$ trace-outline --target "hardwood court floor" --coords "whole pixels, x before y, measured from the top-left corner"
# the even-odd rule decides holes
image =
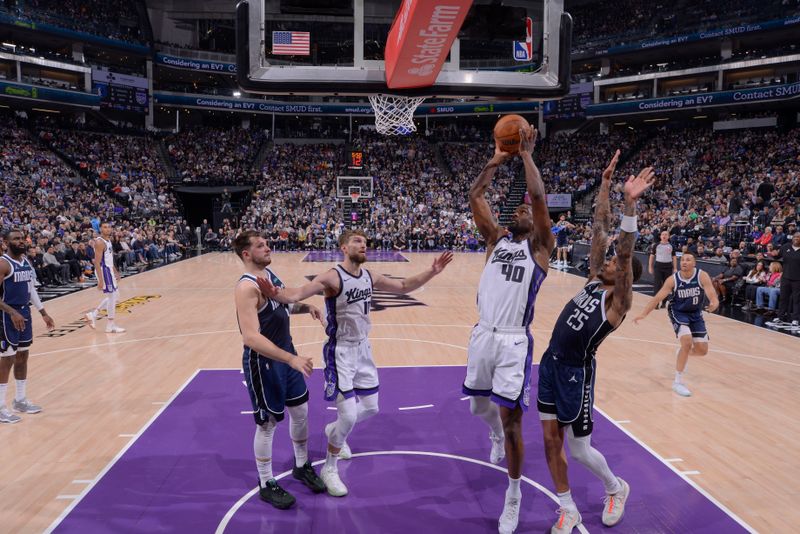
[[[29,398],[45,407],[42,414],[25,416],[20,424],[0,426],[0,461],[5,468],[0,491],[0,532],[43,532],[88,485],[198,368],[235,368],[240,365],[241,349],[231,292],[242,266],[233,254],[209,254],[122,280],[121,292],[127,311],[118,312],[118,323],[128,329],[124,335],[105,335],[103,319],[95,332],[80,322],[83,313],[101,298],[96,289],[87,290],[46,303],[61,330],[61,337],[35,337],[29,371]],[[690,359],[687,378],[694,396],[685,400],[670,392],[676,343],[664,311],[656,311],[638,327],[630,319],[601,346],[598,355],[597,406],[680,471],[690,472],[690,479],[760,532],[787,532],[795,530],[800,517],[795,505],[800,493],[800,417],[800,344],[796,339],[714,315],[707,317],[712,349],[707,357]],[[444,273],[406,299],[377,295],[371,336],[377,365],[419,365],[464,364],[470,328],[476,321],[475,294],[484,259],[480,254],[459,254]],[[551,271],[536,301],[534,362],[541,357],[557,314],[583,283],[577,276]],[[305,254],[275,254],[272,269],[289,285],[296,285],[333,264],[300,262]],[[293,316],[293,335],[298,351],[320,359],[324,330],[308,316]],[[366,267],[388,275],[405,276],[428,267],[434,256],[427,254],[409,254],[410,263],[371,263]],[[647,297],[635,294],[631,319],[643,306]],[[44,333],[42,321],[34,314],[34,336]],[[323,409],[317,392],[312,392],[311,410]],[[528,444],[528,455],[542,455],[539,443]],[[526,416],[525,425],[539,424],[534,411]],[[310,300],[322,308],[321,296]]]

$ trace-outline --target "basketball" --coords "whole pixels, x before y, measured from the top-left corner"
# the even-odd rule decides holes
[[[499,147],[503,152],[516,153],[519,151],[520,139],[519,131],[523,128],[529,128],[530,126],[526,119],[521,116],[514,114],[501,117],[496,124],[494,128],[494,137]]]

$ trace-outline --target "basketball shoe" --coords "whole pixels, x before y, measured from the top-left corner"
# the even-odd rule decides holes
[[[41,412],[43,410],[40,406],[30,403],[26,398],[20,401],[14,400],[12,404],[12,408],[17,412],[23,413],[34,414]]]
[[[311,463],[307,461],[302,467],[294,467],[292,471],[293,477],[301,482],[315,493],[320,493],[326,490],[325,484],[319,476],[315,472]]]
[[[259,480],[259,495],[261,499],[278,509],[288,509],[295,503],[296,499],[282,488],[274,478],[266,482],[268,483],[262,485]]]
[[[494,432],[490,432],[490,439],[491,443],[490,462],[493,464],[498,464],[504,459],[505,455],[505,450],[504,446],[505,440],[503,436],[497,436]]]
[[[557,511],[559,515],[558,519],[551,529],[551,534],[571,534],[575,527],[581,524],[582,520],[581,514],[577,510],[568,510],[560,507]]]
[[[630,493],[630,487],[628,483],[617,476],[621,489],[615,495],[607,495],[604,499],[604,505],[602,517],[602,521],[604,525],[610,527],[616,525],[621,520],[624,513],[625,505]]]
[[[21,421],[20,417],[12,413],[3,405],[0,409],[0,423],[7,423],[12,424]]]
[[[513,534],[518,525],[521,498],[521,494],[516,496],[510,496],[507,489],[505,500],[504,508],[499,521],[498,529],[500,534]]]
[[[329,495],[336,497],[342,497],[348,495],[348,489],[341,480],[337,468],[323,467],[320,473],[320,477],[325,485]]]

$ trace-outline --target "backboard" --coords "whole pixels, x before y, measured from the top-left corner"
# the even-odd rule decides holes
[[[572,21],[563,8],[564,0],[504,0],[501,5],[493,5],[493,0],[242,0],[237,7],[237,44],[238,84],[247,91],[258,93],[339,96],[361,96],[375,94],[452,98],[497,97],[513,99],[538,100],[557,98],[569,92],[571,31]],[[454,19],[458,34],[451,33],[452,44],[440,53],[444,60],[432,81],[416,87],[388,85],[385,56],[392,58],[392,45],[404,31],[416,35],[433,35],[444,26],[435,23],[446,19],[442,14],[455,13],[463,9]],[[434,11],[428,26],[415,27],[408,21],[416,3]],[[451,42],[432,38],[423,43]]]

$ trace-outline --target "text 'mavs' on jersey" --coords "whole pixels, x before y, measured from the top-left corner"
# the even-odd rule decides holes
[[[592,362],[597,349],[604,339],[617,328],[607,321],[606,312],[606,299],[607,291],[602,288],[602,282],[596,280],[586,285],[577,295],[566,304],[555,324],[548,349],[556,360],[563,365],[581,367]]]
[[[295,353],[290,332],[290,328],[288,306],[268,298],[263,305],[258,311],[259,329],[261,334],[280,348],[291,353]],[[265,273],[272,284],[276,287],[285,287],[282,282],[270,269],[265,269]],[[256,276],[246,273],[241,276],[239,282],[249,281],[257,285]],[[245,352],[250,351],[249,347],[245,346]]]
[[[547,273],[535,262],[527,239],[517,243],[508,236],[503,236],[498,241],[484,268],[479,282],[477,303],[480,320],[485,326],[528,328],[533,320],[536,296]]]
[[[700,270],[695,268],[693,273],[689,279],[683,279],[679,271],[673,274],[675,282],[672,295],[671,307],[673,311],[684,313],[690,313],[701,312],[705,304],[705,292],[700,282]]]
[[[340,341],[357,342],[367,338],[371,328],[371,321],[369,315],[373,290],[373,280],[369,271],[362,268],[360,276],[354,276],[339,265],[334,268],[340,279],[340,289],[338,295],[325,298],[328,325],[325,332],[331,339]]]
[[[2,258],[10,264],[11,268],[11,272],[5,277],[0,286],[0,297],[5,304],[16,307],[20,307],[29,306],[31,294],[30,286],[35,277],[35,271],[25,257],[20,261],[15,260],[5,253]]]

